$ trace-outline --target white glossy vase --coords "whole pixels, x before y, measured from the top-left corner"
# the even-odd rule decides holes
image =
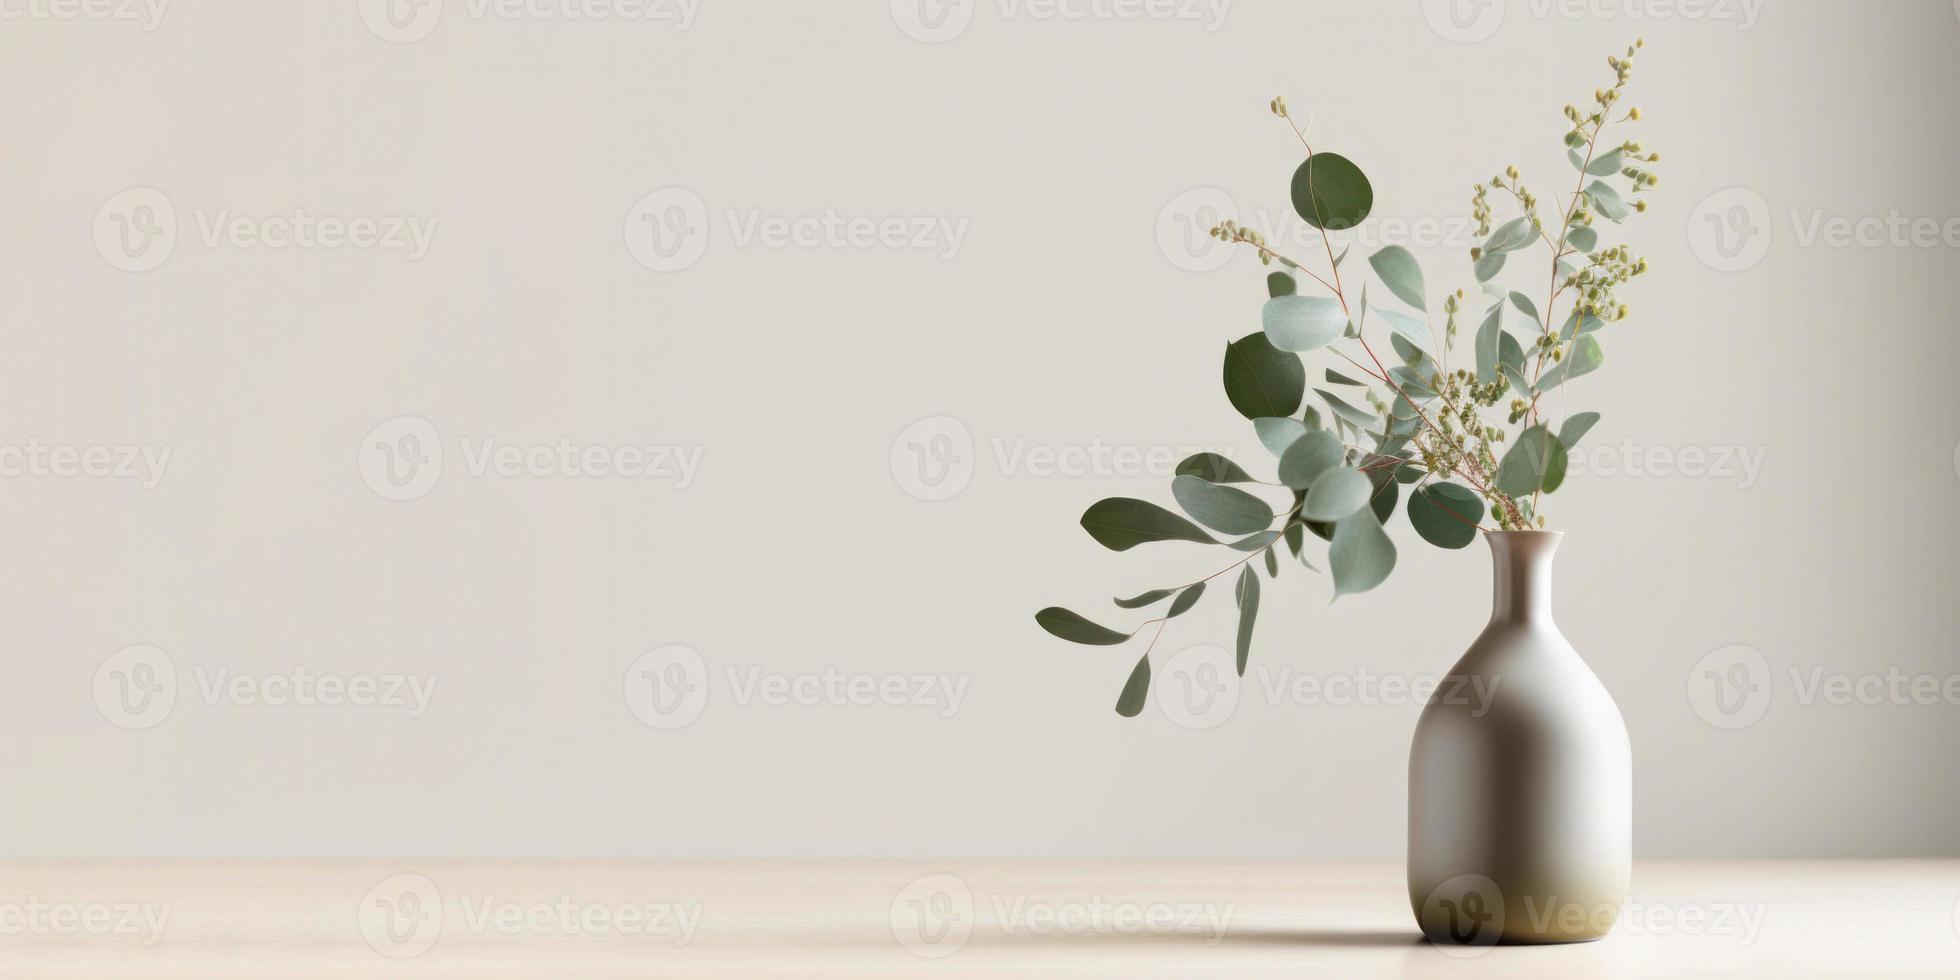
[[[1612,930],[1628,888],[1631,858],[1631,760],[1628,733],[1612,697],[1556,627],[1551,612],[1552,561],[1561,532],[1511,531],[1486,534],[1496,566],[1492,619],[1422,712],[1410,752],[1408,882],[1412,905],[1423,933],[1437,943],[1465,944],[1577,942],[1600,938]]]

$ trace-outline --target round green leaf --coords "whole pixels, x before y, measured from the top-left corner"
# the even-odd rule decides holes
[[[1305,391],[1305,368],[1298,355],[1276,349],[1263,332],[1249,335],[1228,345],[1223,364],[1223,383],[1228,397],[1235,409],[1248,419],[1290,416],[1298,410]]]
[[[1309,431],[1307,425],[1299,419],[1291,417],[1254,418],[1255,431],[1262,443],[1276,456],[1282,455],[1291,444]]]
[[[1372,211],[1373,190],[1365,175],[1348,159],[1337,154],[1324,152],[1311,155],[1297,170],[1292,180],[1291,195],[1296,212],[1313,227],[1329,230],[1353,229]]]
[[[1347,314],[1338,300],[1331,297],[1288,295],[1271,298],[1262,308],[1262,328],[1274,347],[1284,351],[1301,352],[1320,349],[1341,336],[1348,323]]]
[[[1173,494],[1186,512],[1201,524],[1225,534],[1244,535],[1264,530],[1271,524],[1273,517],[1270,507],[1256,496],[1234,488],[1212,484],[1193,476],[1178,476],[1172,481]]]
[[[1267,280],[1270,297],[1275,297],[1294,294],[1297,290],[1297,282],[1292,276],[1284,272],[1274,271],[1268,275]]]
[[[1545,425],[1540,424],[1527,429],[1507,452],[1499,465],[1495,480],[1496,488],[1511,497],[1527,496],[1538,491],[1552,492],[1562,483],[1568,463],[1567,450]]]
[[[1344,456],[1344,446],[1339,438],[1327,430],[1313,430],[1294,441],[1280,458],[1278,472],[1281,482],[1295,490],[1306,490],[1325,471],[1342,463]]]
[[[1336,524],[1328,555],[1335,586],[1336,596],[1365,592],[1377,586],[1388,577],[1396,561],[1396,549],[1371,511],[1364,510]]]
[[[1469,489],[1453,483],[1440,482],[1425,485],[1412,494],[1407,507],[1407,513],[1411,524],[1423,539],[1436,546],[1448,549],[1458,549],[1468,546],[1476,537],[1477,525],[1483,513],[1483,506],[1479,497]]]
[[[1327,470],[1312,482],[1301,515],[1310,520],[1339,521],[1368,506],[1374,486],[1367,474],[1350,467],[1342,466]]]

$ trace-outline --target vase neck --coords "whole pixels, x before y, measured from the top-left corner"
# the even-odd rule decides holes
[[[1552,623],[1551,597],[1553,558],[1563,532],[1537,531],[1500,531],[1485,535],[1492,551],[1494,566],[1493,604],[1491,622],[1497,624]]]

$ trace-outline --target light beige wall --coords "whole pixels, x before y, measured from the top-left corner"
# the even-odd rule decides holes
[[[1121,622],[1106,598],[1194,576],[1220,559],[1178,544],[1106,554],[1073,525],[1092,500],[1122,493],[1169,501],[1163,456],[1203,445],[1271,466],[1217,387],[1221,343],[1257,328],[1261,269],[1244,255],[1213,271],[1178,242],[1180,208],[1229,197],[1240,220],[1282,219],[1297,146],[1264,107],[1278,93],[1376,182],[1376,241],[1412,240],[1434,284],[1469,284],[1457,221],[1472,183],[1513,162],[1546,192],[1566,181],[1558,110],[1603,82],[1605,52],[1645,34],[1634,90],[1665,181],[1630,237],[1655,267],[1631,294],[1637,317],[1606,334],[1607,369],[1569,388],[1569,407],[1602,410],[1591,469],[1558,495],[1560,623],[1618,698],[1634,738],[1638,850],[1646,856],[1960,853],[1953,745],[1960,732],[1953,593],[1960,484],[1950,241],[1835,247],[1808,235],[1812,218],[1960,218],[1954,172],[1960,19],[1951,3],[1604,2],[1595,9],[1499,0],[1458,26],[1424,3],[1221,3],[1190,20],[1049,18],[1032,2],[923,8],[882,3],[660,3],[646,20],[567,20],[557,0],[508,18],[462,0],[394,28],[379,4],[174,0],[154,23],[62,18],[60,0],[9,0],[0,38],[6,204],[0,228],[0,445],[149,450],[162,479],[19,472],[4,478],[0,714],[7,855],[1397,855],[1402,851],[1405,755],[1417,708],[1393,686],[1443,672],[1479,628],[1489,589],[1483,549],[1440,554],[1398,528],[1403,563],[1387,588],[1329,606],[1327,581],[1294,568],[1268,587],[1254,663],[1231,714],[1178,707],[1210,645],[1230,646],[1234,618],[1222,589],[1157,645],[1162,701],[1131,721],[1109,710],[1138,649],[1072,648],[1037,631],[1030,613],[1057,602]],[[676,447],[645,475],[498,474],[471,458],[485,439],[633,466],[628,447]],[[266,246],[298,212],[424,232],[424,247]],[[301,667],[392,703],[300,706],[206,689],[226,678],[291,678]],[[1904,703],[1836,704],[1808,689],[1814,675],[1906,679]],[[1739,272],[1711,234],[1739,206],[1768,250]],[[828,213],[872,224],[820,231],[814,245],[772,244],[765,229]],[[1768,696],[1725,715],[1706,672],[1734,669]],[[1703,476],[1603,474],[1625,447]],[[763,692],[786,677],[815,677],[815,704],[772,704]],[[925,221],[927,248],[876,243],[884,220]],[[1326,703],[1366,677],[1391,678],[1385,704]],[[442,448],[417,481],[376,446]],[[700,693],[656,705],[650,678],[693,678]],[[698,232],[654,251],[647,216]],[[901,705],[851,703],[895,676]],[[1074,476],[1046,464],[1122,446]]]

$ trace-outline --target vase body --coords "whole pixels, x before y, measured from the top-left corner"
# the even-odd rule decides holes
[[[1578,942],[1600,938],[1612,930],[1628,888],[1631,862],[1631,757],[1627,730],[1612,697],[1552,622],[1551,607],[1552,558],[1562,536],[1560,532],[1510,531],[1486,534],[1496,568],[1491,622],[1445,679],[1420,715],[1410,754],[1408,882],[1412,905],[1424,934],[1437,943],[1465,944]]]

